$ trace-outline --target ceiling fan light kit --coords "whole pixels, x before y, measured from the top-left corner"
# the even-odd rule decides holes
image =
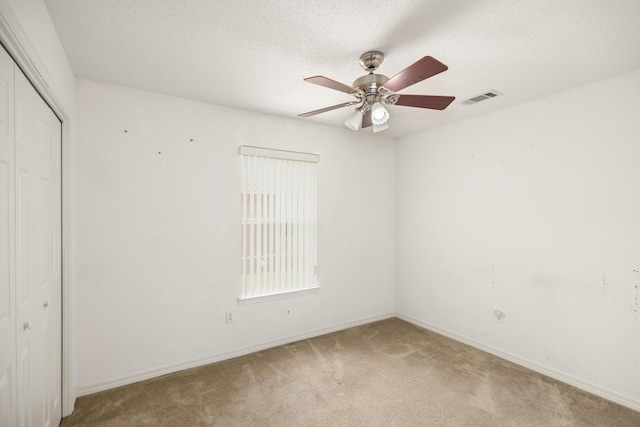
[[[389,118],[389,114],[387,110],[383,107],[380,101],[376,101],[371,107],[372,121],[374,125],[381,125],[387,122]]]
[[[387,129],[389,127],[387,122],[379,125],[373,124],[372,128],[374,133],[377,133]]]
[[[346,127],[350,129],[355,131],[359,130],[362,124],[363,119],[361,111],[360,111],[356,109],[356,111],[350,115],[344,123]]]
[[[300,114],[299,117],[307,117],[351,105],[357,105],[355,112],[348,117],[344,123],[346,127],[354,131],[371,126],[374,132],[379,132],[388,128],[389,111],[383,105],[397,105],[439,110],[445,109],[456,97],[449,96],[415,95],[404,95],[394,93],[446,70],[449,68],[431,56],[425,56],[390,79],[383,75],[374,73],[383,61],[384,57],[383,53],[378,51],[370,51],[361,55],[359,62],[363,69],[369,73],[355,80],[352,86],[341,83],[323,76],[316,76],[303,79],[305,81],[353,95],[356,100]]]

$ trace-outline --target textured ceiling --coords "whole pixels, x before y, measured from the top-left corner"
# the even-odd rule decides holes
[[[408,88],[399,93],[454,95],[457,99],[444,112],[397,106],[389,107],[391,117],[386,136],[398,137],[521,103],[640,68],[640,1],[636,0],[365,0],[228,0],[44,0],[76,76],[215,104],[341,127],[352,106],[304,119],[297,114],[352,100],[348,94],[303,82],[303,78],[319,74],[350,85],[365,72],[358,65],[359,56],[367,50],[381,50],[386,57],[378,72],[390,77],[427,54],[448,65],[449,70]],[[467,107],[462,101],[493,89],[505,95]]]

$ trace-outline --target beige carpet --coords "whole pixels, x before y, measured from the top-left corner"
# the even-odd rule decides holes
[[[640,413],[600,398],[470,347],[396,319],[390,319],[287,345],[79,398],[73,415],[64,419],[61,426],[289,426],[293,427],[316,426],[474,426],[640,426]]]

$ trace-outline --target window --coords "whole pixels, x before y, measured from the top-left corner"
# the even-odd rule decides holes
[[[316,239],[316,166],[319,160],[319,155],[244,146],[240,146],[241,157],[242,255],[242,280],[240,300],[302,291],[317,288]]]

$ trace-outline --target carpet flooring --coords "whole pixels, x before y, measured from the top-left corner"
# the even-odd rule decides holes
[[[74,413],[63,419],[61,426],[182,426],[313,427],[354,426],[371,427],[404,426],[595,426],[640,427],[640,413],[603,399],[468,346],[394,318],[262,351],[245,356],[175,373],[79,398]]]

